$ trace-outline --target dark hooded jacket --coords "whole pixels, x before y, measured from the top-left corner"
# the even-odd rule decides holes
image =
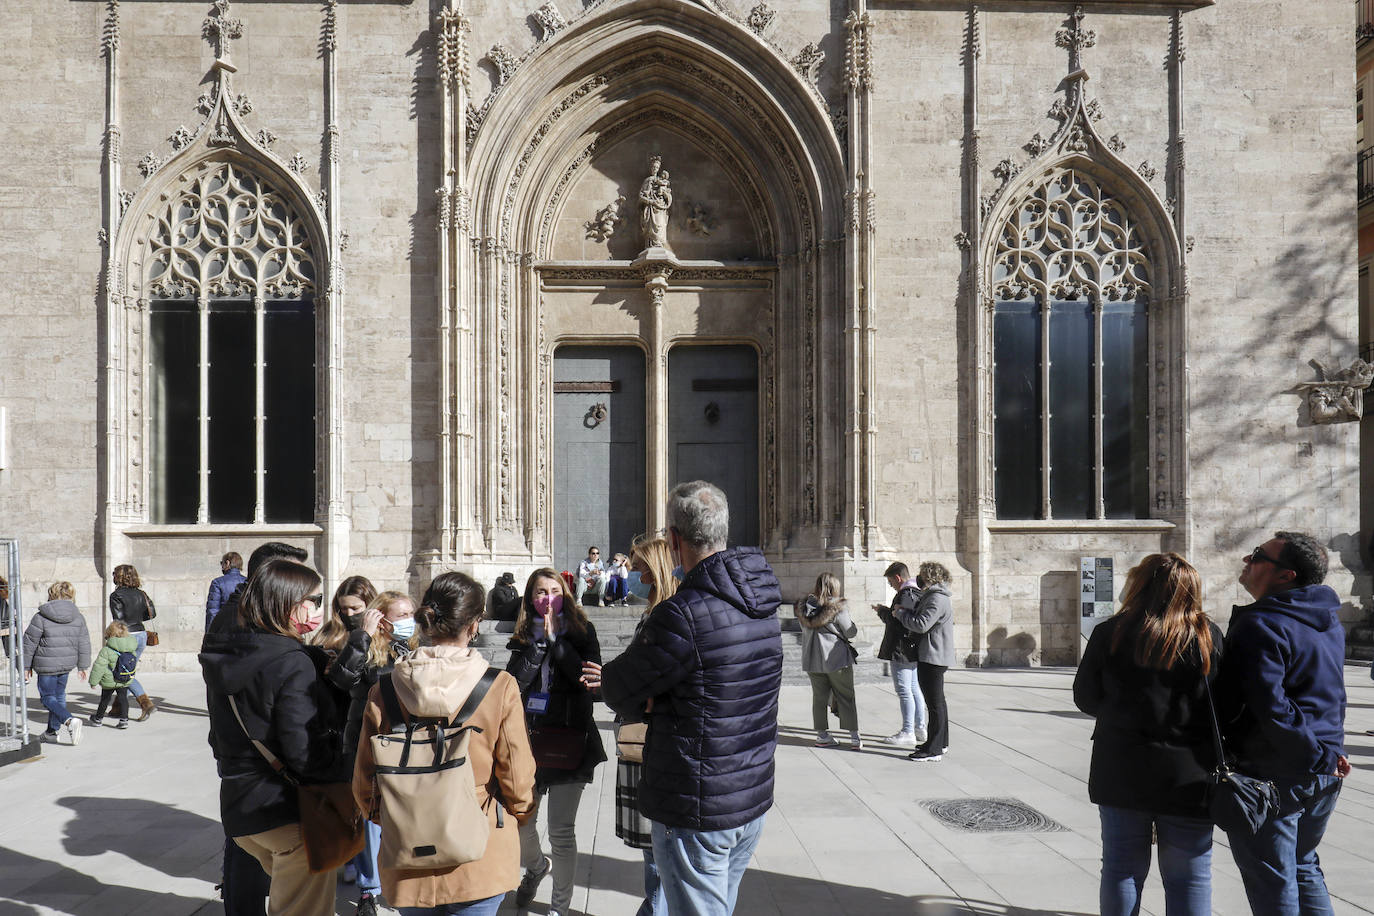
[[[1346,700],[1344,681],[1345,633],[1338,616],[1340,598],[1326,585],[1311,585],[1270,595],[1251,604],[1233,608],[1216,692],[1229,752],[1237,756],[1238,769],[1250,775],[1294,780],[1335,773],[1337,758],[1344,755],[1343,741]]]
[[[628,720],[641,717],[648,699],[655,701],[649,716],[639,803],[643,815],[668,826],[710,831],[739,827],[763,815],[772,806],[782,649],[777,611],[781,599],[779,584],[760,549],[742,546],[708,556],[688,572],[675,596],[653,607],[627,650],[603,668],[602,693],[608,705]]]
[[[91,667],[92,647],[86,623],[75,603],[67,599],[56,599],[40,605],[24,632],[24,668],[42,675],[62,675],[74,669],[87,670]]]
[[[247,836],[300,821],[295,788],[274,773],[265,758],[253,747],[248,735],[264,743],[302,783],[346,780],[348,775],[340,772],[342,714],[322,677],[326,657],[288,636],[249,630],[206,635],[199,658],[206,683],[210,724],[209,741],[216,759],[221,782],[220,798],[222,823],[228,837]],[[235,697],[247,734],[232,711],[228,697]]]

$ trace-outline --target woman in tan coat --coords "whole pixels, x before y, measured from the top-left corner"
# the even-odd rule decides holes
[[[473,916],[495,915],[505,895],[519,884],[520,847],[517,824],[528,820],[534,810],[535,763],[529,746],[519,689],[513,677],[501,672],[466,724],[475,726],[468,741],[468,757],[476,785],[478,804],[487,812],[491,832],[481,859],[448,869],[406,870],[381,866],[381,890],[388,902],[405,916],[436,916],[457,913]],[[399,701],[408,716],[453,719],[489,665],[470,643],[476,635],[484,605],[483,588],[465,574],[448,572],[434,579],[414,617],[428,643],[397,663],[391,678]],[[390,731],[379,687],[372,688],[364,715],[352,787],[362,810],[375,821],[381,819],[372,736]],[[513,816],[498,819],[499,806]]]

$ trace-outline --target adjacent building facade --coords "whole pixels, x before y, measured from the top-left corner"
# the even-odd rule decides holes
[[[222,552],[277,538],[305,545],[330,584],[351,573],[418,590],[438,570],[460,567],[488,582],[505,569],[572,568],[592,543],[608,553],[665,524],[663,495],[679,479],[715,479],[732,500],[732,541],[762,545],[792,598],[829,569],[858,606],[883,597],[882,569],[892,560],[940,560],[954,572],[958,634],[969,664],[1072,663],[1081,639],[1080,558],[1109,557],[1121,572],[1150,551],[1179,550],[1202,569],[1213,613],[1229,614],[1241,555],[1277,528],[1310,529],[1333,547],[1334,577],[1353,623],[1370,599],[1361,553],[1358,419],[1363,388],[1348,139],[1351,111],[1349,6],[1343,0],[1036,2],[622,0],[529,2],[135,2],[76,0],[5,13],[24,50],[0,63],[11,169],[5,183],[0,397],[8,455],[0,476],[0,533],[23,541],[28,608],[51,579],[71,579],[94,623],[115,564],[136,564],[162,609],[166,665],[192,664],[205,588]]]

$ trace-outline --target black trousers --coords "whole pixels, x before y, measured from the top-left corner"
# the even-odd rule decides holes
[[[928,711],[927,730],[927,739],[920,749],[942,753],[948,746],[948,714],[944,686],[944,680],[947,667],[918,661],[917,670],[917,682]]]
[[[111,698],[116,696],[121,718],[127,718],[128,702],[128,686],[111,688],[102,688],[101,695],[94,718],[103,718],[110,705]]]

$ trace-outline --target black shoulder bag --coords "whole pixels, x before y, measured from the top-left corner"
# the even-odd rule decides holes
[[[1254,835],[1265,821],[1278,811],[1278,792],[1274,782],[1242,774],[1234,770],[1227,760],[1222,742],[1217,715],[1209,683],[1204,674],[1203,679],[1206,691],[1216,758],[1216,763],[1208,781],[1208,804],[1211,820],[1225,831]]]

